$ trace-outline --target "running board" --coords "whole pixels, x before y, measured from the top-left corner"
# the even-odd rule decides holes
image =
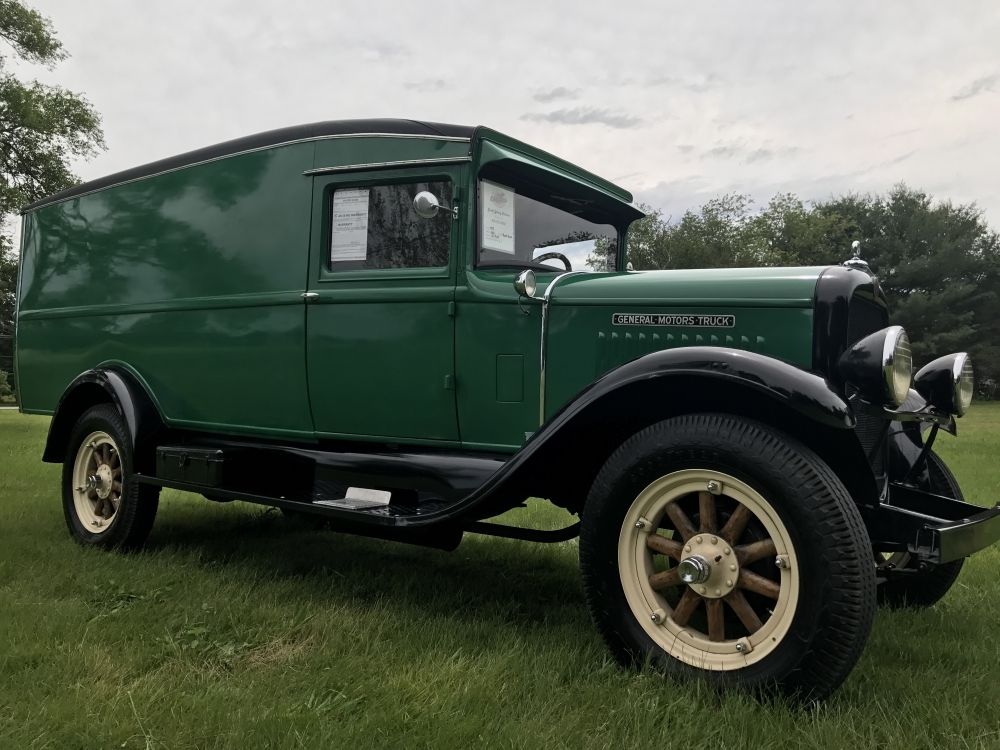
[[[213,499],[240,500],[315,516],[328,521],[333,530],[353,534],[451,551],[458,547],[463,537],[463,529],[453,523],[440,523],[428,526],[412,527],[399,522],[381,506],[376,509],[353,510],[323,502],[314,502],[269,496],[172,480],[167,480],[135,472],[128,478],[138,483],[201,494],[210,494]],[[440,508],[427,508],[426,513]],[[407,509],[412,516],[414,509]]]
[[[136,472],[129,478],[137,483],[202,494],[209,490],[213,499],[240,500],[312,515],[328,520],[335,530],[372,537],[432,547],[449,551],[456,549],[465,532],[542,543],[555,543],[567,541],[579,536],[580,521],[561,529],[547,530],[512,526],[482,521],[459,525],[453,523],[416,527],[393,523],[394,517],[389,505],[381,503],[362,508],[336,504],[331,500],[307,501],[261,495],[148,476]],[[396,513],[409,516],[440,511],[444,503],[425,503],[426,508],[395,508]]]

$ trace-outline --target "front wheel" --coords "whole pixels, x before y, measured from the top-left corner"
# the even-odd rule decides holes
[[[871,627],[875,603],[874,561],[861,517],[847,490],[820,458],[793,439],[757,422],[725,415],[705,414],[679,417],[653,425],[629,439],[603,466],[586,501],[581,528],[581,563],[587,600],[597,625],[613,653],[625,664],[653,662],[672,674],[756,689],[777,687],[781,692],[810,701],[826,696],[842,682],[859,658]]]
[[[83,545],[114,549],[134,549],[143,545],[150,531],[158,508],[159,488],[136,483],[128,478],[132,465],[131,442],[126,423],[114,406],[102,403],[86,411],[74,427],[63,466],[62,489],[64,516],[71,535]]]

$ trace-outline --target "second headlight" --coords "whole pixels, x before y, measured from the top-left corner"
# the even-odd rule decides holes
[[[914,377],[914,387],[921,396],[940,411],[958,416],[964,415],[968,409],[973,397],[973,369],[971,359],[967,353],[961,352],[938,358],[924,366]]]

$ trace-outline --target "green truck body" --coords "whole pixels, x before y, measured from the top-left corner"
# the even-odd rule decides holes
[[[480,163],[469,161],[470,143],[461,140],[363,136],[280,145],[194,165],[44,206],[24,216],[17,366],[24,411],[51,414],[68,385],[83,371],[112,363],[127,369],[150,391],[167,425],[195,430],[309,440],[317,436],[379,441],[389,440],[515,452],[539,425],[539,308],[523,313],[512,285],[516,269],[476,268],[474,195]],[[553,294],[545,405],[548,417],[603,372],[650,351],[703,343],[756,351],[808,368],[811,356],[811,310],[820,269],[744,269],[642,273],[615,271],[572,277]],[[452,230],[452,249],[446,268],[330,271],[326,265],[327,195],[332,187],[435,179],[451,180],[460,214]],[[516,159],[574,185],[595,179],[534,148],[485,132],[479,159]],[[737,314],[733,328],[612,326],[614,312],[687,315]],[[456,159],[456,163],[309,174],[313,170],[367,163]],[[607,189],[608,203],[621,203],[622,222],[635,216],[626,193]],[[541,292],[560,269],[539,273]],[[304,292],[320,295],[307,305]]]
[[[150,532],[162,487],[191,491],[217,501],[246,500],[325,520],[338,530],[452,550],[467,532],[554,543],[578,536],[587,605],[612,652],[624,664],[653,662],[671,674],[813,699],[827,695],[848,675],[867,637],[876,603],[930,605],[955,582],[965,557],[1000,538],[1000,510],[967,506],[957,482],[931,448],[939,429],[952,430],[972,398],[972,365],[964,352],[939,358],[913,375],[906,333],[892,325],[877,279],[858,256],[832,267],[633,271],[626,260],[629,226],[642,216],[628,192],[561,159],[489,129],[400,120],[326,122],[259,134],[122,172],[43,199],[23,210],[14,365],[23,412],[53,415],[43,461],[63,463],[62,502],[69,531],[82,544],[114,549],[137,548]],[[560,531],[519,528],[489,520],[532,497],[547,499],[580,518]]]

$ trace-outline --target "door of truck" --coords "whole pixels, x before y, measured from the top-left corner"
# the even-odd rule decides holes
[[[454,295],[459,226],[452,213],[463,167],[443,166],[432,170],[408,168],[314,176],[310,272],[306,309],[307,368],[313,424],[318,437],[395,441],[458,441],[454,368]],[[412,204],[417,193],[430,191],[442,206],[433,217],[419,217]]]

